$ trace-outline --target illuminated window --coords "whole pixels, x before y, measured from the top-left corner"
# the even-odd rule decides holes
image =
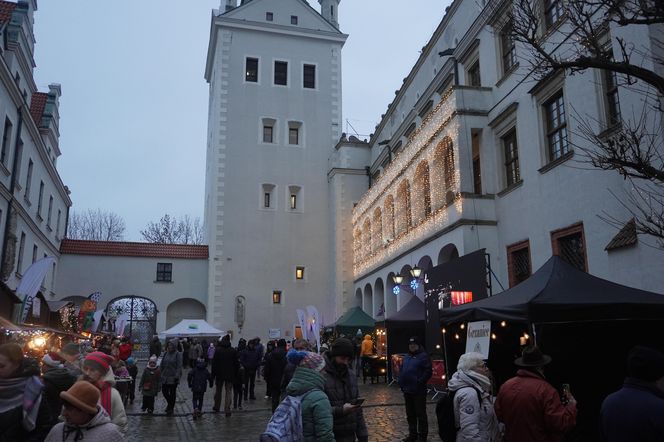
[[[258,64],[259,62],[257,58],[251,58],[247,57],[246,59],[245,82],[258,82]]]
[[[280,290],[273,290],[272,295],[272,300],[273,304],[281,304],[282,298],[282,291]]]
[[[304,278],[305,267],[301,266],[297,266],[299,267],[296,267],[296,273],[295,271],[296,276],[296,280],[303,280]]]
[[[293,210],[297,209],[297,195],[295,194],[291,194],[290,197],[290,206],[291,210]]]

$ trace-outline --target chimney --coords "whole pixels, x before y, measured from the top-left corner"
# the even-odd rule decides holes
[[[338,17],[338,7],[341,0],[318,0],[321,6],[321,14],[326,20],[332,24],[337,28],[339,28]]]

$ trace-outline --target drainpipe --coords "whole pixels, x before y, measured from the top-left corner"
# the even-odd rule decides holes
[[[5,224],[5,229],[3,239],[3,243],[1,260],[2,270],[1,272],[3,280],[7,280],[13,268],[13,258],[11,263],[6,263],[8,246],[10,234],[10,227],[12,214],[13,210],[15,186],[17,180],[16,176],[21,154],[20,149],[20,142],[23,120],[23,110],[24,106],[22,105],[18,110],[18,121],[16,139],[14,149],[14,155],[11,174],[10,185],[10,200],[9,198]],[[6,275],[5,276],[6,266],[10,266]]]

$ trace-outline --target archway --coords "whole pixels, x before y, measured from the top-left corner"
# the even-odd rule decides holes
[[[149,345],[153,337],[156,333],[156,323],[158,310],[154,302],[148,298],[133,296],[119,297],[114,299],[107,304],[106,312],[113,331],[119,335],[129,336],[132,342],[135,346],[132,354],[136,358],[147,359],[149,356]]]
[[[397,192],[395,216],[395,233],[397,237],[406,233],[412,224],[411,211],[411,205],[410,184],[408,180],[404,179],[399,185]]]
[[[168,305],[166,313],[166,329],[170,328],[177,324],[184,319],[206,319],[206,308],[200,301],[190,298],[183,298],[175,301]]]
[[[454,244],[446,244],[440,251],[438,255],[437,265],[443,264],[448,262],[459,257],[458,250]]]
[[[385,313],[384,284],[381,278],[378,278],[375,282],[374,286],[373,309],[372,315],[376,320],[380,321],[385,319]]]
[[[373,237],[372,240],[372,252],[375,252],[379,250],[383,247],[382,224],[382,212],[380,207],[378,207],[374,210],[373,219],[373,229],[372,233]]]
[[[418,166],[415,172],[413,183],[412,214],[412,221],[414,226],[418,225],[426,219],[430,215],[431,211],[430,179],[429,172],[429,166],[426,161],[422,161]]]
[[[362,304],[363,300],[362,292],[361,288],[357,288],[355,294],[355,302],[354,306],[362,308]]]
[[[373,305],[373,290],[371,284],[367,283],[364,288],[364,294],[363,298],[362,309],[368,314],[373,317],[373,313],[371,312]]]

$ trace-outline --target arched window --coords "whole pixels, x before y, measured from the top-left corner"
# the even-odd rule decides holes
[[[388,195],[385,200],[384,207],[384,232],[385,238],[390,240],[394,239],[395,235],[394,222],[394,198],[392,195]]]
[[[429,216],[431,212],[430,177],[429,174],[429,167],[427,161],[422,161],[418,166],[415,172],[413,191],[415,197],[412,204],[413,214],[413,225],[417,225],[424,221]]]
[[[434,156],[432,164],[431,181],[431,189],[433,196],[432,201],[433,209],[436,210],[452,201],[454,197],[454,191],[456,179],[455,177],[454,154],[453,144],[451,138],[446,137],[439,142],[434,151]]]
[[[363,249],[362,254],[364,258],[370,256],[372,251],[371,248],[372,235],[371,230],[371,222],[369,218],[367,218],[364,223],[363,228],[362,236],[363,242]]]
[[[383,241],[382,234],[382,212],[380,207],[378,207],[374,210],[373,217],[373,230],[372,235],[373,233],[372,243],[373,247],[372,248],[374,252],[381,249],[383,245],[382,242]]]

